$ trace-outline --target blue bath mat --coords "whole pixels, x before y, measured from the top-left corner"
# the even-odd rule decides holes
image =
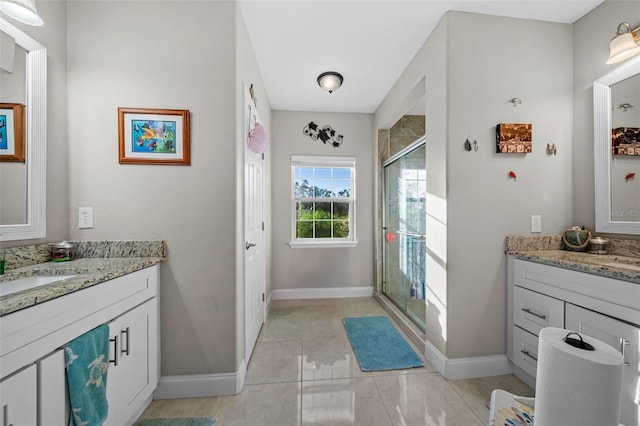
[[[376,317],[360,317],[344,318],[343,322],[348,337],[362,371],[379,371],[423,367],[424,363],[391,323],[387,316],[378,316]]]
[[[191,417],[187,418],[169,418],[147,419],[137,421],[134,426],[215,426],[216,422],[215,418],[205,417]]]

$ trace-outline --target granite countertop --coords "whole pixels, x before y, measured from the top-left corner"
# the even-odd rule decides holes
[[[640,284],[640,258],[631,257],[616,255],[600,255],[583,252],[574,252],[563,250],[510,250],[507,253],[520,259],[578,271],[636,283]]]
[[[505,241],[505,252],[520,259],[607,277],[640,284],[640,240],[608,238],[610,243],[607,247],[608,254],[594,254],[587,252],[580,252],[563,250],[562,237],[557,235],[539,236],[508,236]]]
[[[0,316],[33,306],[68,294],[160,263],[165,260],[164,251],[164,242],[160,241],[144,242],[92,242],[88,246],[85,242],[85,247],[90,247],[91,251],[82,251],[79,255],[93,256],[97,257],[82,257],[74,260],[63,262],[53,262],[49,261],[30,264],[6,271],[5,275],[0,275],[0,284],[22,278],[34,276],[73,275],[73,277],[51,283],[5,295],[0,297]],[[18,257],[33,253],[41,249],[40,247],[30,246],[22,250],[16,247],[13,254]]]

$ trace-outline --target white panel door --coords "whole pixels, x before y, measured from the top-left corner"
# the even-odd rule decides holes
[[[39,425],[54,426],[64,426],[68,425],[69,410],[69,404],[67,398],[64,349],[60,349],[38,361],[38,388],[39,406],[38,411]]]
[[[259,119],[256,108],[250,98],[248,91],[245,86],[245,139],[244,150],[245,154],[244,177],[244,230],[245,238],[243,242],[244,248],[244,258],[245,318],[245,361],[248,362],[264,320],[265,300],[265,255],[263,239],[263,155],[252,152],[247,146],[246,139],[252,127]]]

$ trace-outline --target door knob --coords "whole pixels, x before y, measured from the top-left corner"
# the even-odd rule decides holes
[[[248,250],[252,247],[254,247],[257,245],[254,243],[246,242],[246,245],[245,243],[246,250]]]

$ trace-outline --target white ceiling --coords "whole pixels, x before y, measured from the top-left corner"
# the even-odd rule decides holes
[[[375,111],[420,47],[446,12],[454,10],[572,24],[604,0],[472,0],[464,1],[442,0],[381,1],[361,0],[286,0],[282,1],[262,0],[240,0],[241,8],[271,106],[275,110],[371,113]],[[331,94],[323,91],[316,83],[317,76],[324,71],[338,71],[344,76],[343,87]]]

